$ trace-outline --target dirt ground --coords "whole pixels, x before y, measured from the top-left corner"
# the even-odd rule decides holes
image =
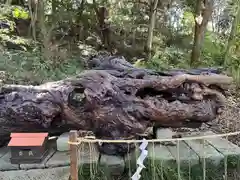
[[[210,128],[217,133],[227,133],[240,131],[240,96],[235,94],[235,95],[228,97],[227,96],[227,101],[226,106],[224,110],[220,116],[214,121],[209,125],[212,125],[208,128]],[[240,133],[239,135],[229,136],[228,139],[239,146],[240,146]]]

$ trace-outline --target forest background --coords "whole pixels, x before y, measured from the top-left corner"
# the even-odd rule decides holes
[[[36,0],[0,0],[0,79],[6,83],[27,84],[38,84],[52,80],[57,80],[80,73],[84,69],[84,65],[88,58],[104,51],[111,54],[124,56],[130,62],[137,66],[149,68],[160,71],[166,69],[178,68],[213,67],[220,68],[228,74],[234,77],[236,89],[240,84],[240,0],[124,0],[46,0],[42,1]]]

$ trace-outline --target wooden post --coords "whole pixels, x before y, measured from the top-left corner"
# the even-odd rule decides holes
[[[73,180],[78,180],[78,146],[76,145],[70,144],[70,179]],[[77,140],[78,134],[76,130],[72,130],[70,131],[69,140],[71,142],[78,142]]]

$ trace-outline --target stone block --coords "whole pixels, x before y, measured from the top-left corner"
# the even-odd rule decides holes
[[[182,168],[184,166],[190,167],[189,166],[199,165],[199,157],[185,142],[181,141],[180,142],[175,145],[177,146],[169,146],[167,147],[173,156],[176,160],[176,162],[180,163]]]
[[[205,140],[199,139],[195,139],[197,140],[189,140],[185,141],[190,148],[197,153],[200,158],[200,160],[202,163],[205,162],[215,166],[219,166],[221,161],[224,157],[221,153],[220,153],[211,145]]]
[[[70,169],[68,165],[67,167],[59,167],[46,169],[38,170],[31,170],[27,171],[27,175],[29,176],[30,180],[69,180],[70,173]]]
[[[239,147],[226,139],[227,138],[215,137],[213,138],[207,138],[206,141],[214,147],[219,152],[222,154],[223,154],[224,158],[222,162],[221,162],[223,167],[226,166],[228,167],[226,168],[240,168],[240,147]],[[213,135],[216,134],[211,131],[209,131],[202,133],[205,135]]]
[[[127,174],[132,174],[133,176],[132,172],[133,174],[133,171],[135,171],[137,167],[137,163],[136,165],[137,160],[140,155],[140,150],[138,145],[136,145],[135,149],[129,153],[124,156],[125,166],[125,168],[130,172]]]
[[[167,147],[176,161],[176,166],[175,170],[176,174],[178,174],[179,179],[196,179],[196,176],[202,175],[202,171],[201,166],[199,162],[199,157],[184,141],[180,141],[174,146],[167,146]]]
[[[1,147],[0,150],[0,158],[4,156],[8,151],[8,148],[6,147]]]
[[[53,167],[68,166],[70,165],[70,152],[62,152],[56,151],[52,157],[47,161],[45,165],[47,166],[45,167],[51,167],[51,168]]]
[[[83,143],[79,145],[79,166],[79,179],[89,179],[90,177],[94,179],[93,177],[99,177],[101,173],[99,169],[99,163],[98,165],[99,157],[100,157],[96,143]]]
[[[173,135],[177,134],[171,130],[173,129],[167,128],[159,128],[158,130],[157,128],[156,136],[157,134],[157,139],[169,139],[167,138],[171,139]]]
[[[239,154],[240,154],[240,147],[239,147],[231,142],[224,138],[218,137],[215,137],[211,138],[206,138],[207,141],[220,152],[224,155]],[[216,134],[210,131],[206,131],[208,132],[204,132],[203,135],[213,135]]]
[[[9,149],[8,152],[0,158],[0,171],[12,170],[16,170],[19,169],[19,165],[17,164],[11,164],[10,160],[11,156],[11,153]]]
[[[171,130],[173,129],[167,128],[159,128],[156,133],[157,139],[172,139],[175,134],[176,136],[176,133]],[[174,141],[163,141],[165,142],[160,142],[161,144],[166,145],[174,145],[177,143]]]
[[[175,179],[174,174],[172,177],[172,172],[169,171],[176,168],[176,161],[167,147],[159,143],[149,143],[148,148],[147,146],[148,154],[147,159],[145,160],[143,164],[145,165],[146,169],[143,169],[142,174],[141,172],[142,179],[162,179],[162,177],[166,175],[167,177],[168,175],[169,179]]]
[[[57,144],[57,150],[60,151],[69,151],[69,147],[70,148],[68,143],[69,139],[69,133],[67,132],[68,133],[64,133],[59,136],[56,142]]]
[[[175,141],[174,144],[166,146],[168,150],[169,150],[176,162],[181,164],[181,166],[185,166],[189,167],[190,162],[191,164],[191,166],[198,165],[199,165],[199,158],[197,154],[183,141],[178,141],[180,142]],[[160,138],[168,139],[169,138],[171,139],[173,135],[177,134],[170,129],[166,128],[163,129],[158,129],[157,132],[157,137]]]
[[[178,157],[178,154],[176,146],[176,141],[170,141],[172,140],[168,141],[154,143],[150,143],[148,147],[149,154],[148,157],[147,165],[147,169],[143,171],[142,176],[147,179],[163,179],[164,176],[166,176],[170,179],[177,179],[181,177],[182,171],[183,170],[178,168],[178,160],[183,159],[185,158],[182,158]],[[170,128],[158,128],[156,132],[157,139],[172,139],[175,134],[176,136],[176,133]],[[180,146],[186,147],[184,145],[184,144]]]
[[[194,140],[187,140],[185,141],[188,146],[194,151],[196,152],[199,157],[200,161],[200,163],[199,168],[200,166],[202,170],[197,173],[193,173],[195,174],[194,177],[197,176],[197,178],[203,179],[204,175],[206,178],[217,179],[218,179],[224,175],[223,170],[221,167],[221,163],[225,157],[220,153],[211,145],[205,140],[203,139],[196,139]]]
[[[59,167],[57,168],[44,169],[38,170],[40,169],[34,169],[26,171],[25,170],[11,171],[0,172],[0,180],[69,180],[70,172],[69,167]]]
[[[115,156],[105,155],[101,155],[100,161],[100,165],[103,170],[105,175],[109,175],[110,177],[113,176],[118,176],[122,175],[124,171],[125,165],[123,157]]]
[[[174,161],[175,163],[175,158],[173,157],[171,153],[167,147],[162,145],[159,143],[149,143],[147,150],[148,148],[148,159],[150,159],[158,161],[162,161],[164,163],[170,162]]]
[[[95,143],[83,143],[78,146],[79,148],[79,161],[80,165],[85,164],[89,164],[98,163],[99,157],[99,150],[98,152],[97,144]]]

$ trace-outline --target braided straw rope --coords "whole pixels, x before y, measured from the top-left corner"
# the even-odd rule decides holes
[[[221,134],[208,135],[202,136],[186,137],[182,138],[177,138],[159,139],[153,139],[145,140],[148,142],[159,142],[176,141],[181,141],[186,140],[184,141],[191,140],[203,139],[214,138],[219,137],[232,136],[240,134],[240,131],[238,131],[234,132]],[[89,139],[86,137],[82,137],[84,138],[78,138],[78,142],[74,142],[68,141],[69,144],[74,145],[80,145],[80,144],[85,142],[90,143],[97,143],[95,142],[102,143],[142,143],[142,140],[111,140],[93,139]]]

